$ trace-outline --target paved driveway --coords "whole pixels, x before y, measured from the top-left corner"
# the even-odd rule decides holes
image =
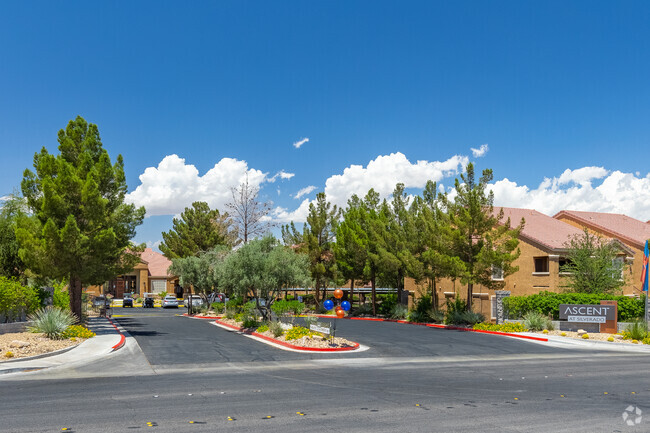
[[[514,354],[543,354],[564,353],[564,350],[550,347],[514,338],[466,332],[443,330],[421,326],[394,323],[352,320],[338,320],[336,334],[369,347],[368,351],[335,354],[309,353],[298,353],[281,350],[215,326],[208,320],[192,319],[180,316],[185,310],[165,310],[115,309],[115,319],[136,339],[149,361],[153,365],[190,364],[205,364],[231,362],[279,361],[313,359],[386,357],[421,357],[494,356]]]

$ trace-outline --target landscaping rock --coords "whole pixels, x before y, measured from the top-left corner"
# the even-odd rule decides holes
[[[588,334],[587,333],[585,330],[581,329],[580,328],[577,332],[578,336],[582,337],[584,334]]]
[[[623,336],[621,335],[616,334],[612,336],[615,338],[613,339],[618,340],[623,340]]]
[[[9,347],[14,348],[22,348],[30,346],[30,343],[25,341],[18,340],[14,340],[10,342]]]

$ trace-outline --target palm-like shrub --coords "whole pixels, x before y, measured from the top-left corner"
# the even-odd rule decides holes
[[[393,319],[401,320],[406,318],[408,314],[408,307],[404,305],[400,304],[395,304],[392,309],[390,313],[390,317]]]
[[[551,319],[541,313],[534,311],[530,311],[525,314],[523,318],[525,327],[532,331],[540,331],[545,329],[553,331],[554,327]]]
[[[639,340],[641,341],[648,337],[648,326],[646,322],[641,320],[636,320],[629,325],[623,332],[624,339]]]
[[[61,309],[57,307],[46,307],[29,316],[29,320],[33,322],[28,328],[29,331],[35,333],[44,333],[49,339],[61,339],[67,328],[76,322],[75,316],[69,311]]]
[[[270,330],[273,334],[275,338],[277,338],[281,336],[284,332],[284,330],[279,322],[272,322],[268,325]]]

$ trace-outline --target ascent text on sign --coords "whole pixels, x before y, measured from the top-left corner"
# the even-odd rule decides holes
[[[608,320],[615,320],[615,306],[609,305],[581,305],[561,304],[559,307],[559,316],[560,320],[566,320],[570,322],[604,323]]]

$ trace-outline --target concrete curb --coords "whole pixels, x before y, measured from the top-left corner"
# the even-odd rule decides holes
[[[213,321],[222,326],[250,335],[254,336],[260,339],[268,341],[274,344],[286,347],[296,351],[307,352],[347,352],[355,350],[360,347],[359,343],[353,342],[354,346],[339,348],[306,348],[288,343],[254,332],[246,332],[244,328],[237,327],[217,320]]]
[[[113,323],[112,319],[108,318],[109,323],[113,326],[120,336],[120,340],[116,345],[112,346],[112,351],[115,351],[120,349],[125,345],[126,341],[126,339],[124,335],[118,327]]]
[[[205,319],[214,320],[222,318],[222,316],[200,316],[190,315],[186,313],[185,312],[182,316],[195,319]]]
[[[476,330],[471,328],[467,328],[450,325],[411,322],[404,320],[376,318],[346,317],[342,319],[364,321],[389,322],[429,327],[438,329],[453,330],[464,332],[471,332],[488,334],[505,336],[524,339],[544,342],[548,342],[547,338],[523,335],[498,331]],[[326,315],[316,315],[316,317],[323,318],[332,318],[332,316]]]

